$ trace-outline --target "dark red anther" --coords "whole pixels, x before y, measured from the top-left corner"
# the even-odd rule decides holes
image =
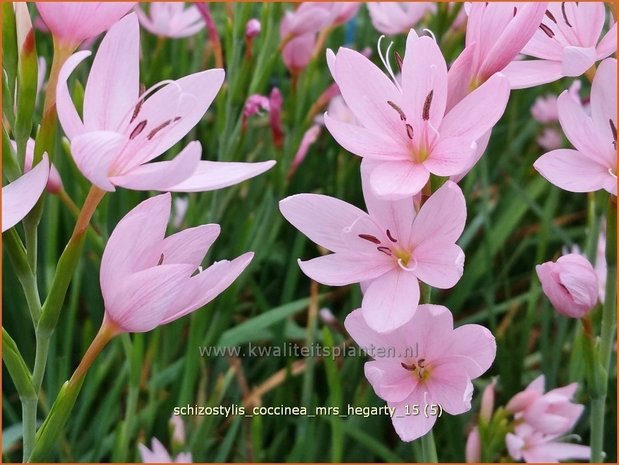
[[[372,235],[366,234],[359,234],[358,237],[360,237],[362,239],[366,240],[375,244],[380,244],[381,242],[379,239]]]
[[[390,240],[395,243],[397,242],[397,238],[396,240],[391,234],[390,230],[388,228],[386,231],[386,234],[389,239]]]
[[[422,116],[423,120],[429,120],[430,116],[430,109],[432,101],[433,95],[433,90],[431,90],[427,96],[424,103]]]
[[[130,140],[132,140],[138,136],[144,129],[148,121],[144,120],[143,120],[135,126],[131,133],[129,137]]]

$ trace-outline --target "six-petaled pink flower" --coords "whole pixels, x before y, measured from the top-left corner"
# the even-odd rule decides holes
[[[95,37],[108,29],[133,8],[136,2],[37,2],[37,8],[46,26],[52,33],[55,39],[64,47],[74,49],[84,41]]]
[[[438,414],[429,414],[431,408],[440,408],[452,415],[458,415],[470,410],[473,387],[471,380],[480,376],[491,366],[496,354],[496,341],[488,329],[479,325],[469,324],[454,329],[452,314],[445,306],[424,304],[420,306],[411,319],[390,333],[378,333],[368,326],[359,309],[355,310],[345,319],[345,327],[356,343],[375,359],[364,364],[365,375],[377,395],[388,403],[395,411],[392,421],[398,435],[404,441],[411,441],[424,435],[433,427]],[[415,405],[418,409],[415,415]]]
[[[420,21],[425,15],[436,11],[436,4],[432,2],[369,2],[367,5],[372,23],[375,29],[382,33],[391,35],[395,34],[406,33]]]
[[[167,193],[153,197],[143,202],[131,211],[120,221],[111,235],[104,251],[101,262],[100,281],[105,307],[104,325],[111,326],[115,332],[145,332],[178,319],[204,306],[227,288],[247,266],[253,257],[253,252],[246,253],[231,261],[226,260],[218,261],[202,271],[201,263],[208,250],[219,235],[220,227],[214,223],[187,229],[165,238],[165,234],[171,210],[171,194]]]
[[[522,53],[538,59],[513,61],[504,71],[514,89],[534,86],[554,81],[566,76],[575,77],[582,75],[598,61],[607,57],[616,51],[617,45],[616,23],[614,23],[608,32],[600,39],[606,16],[605,6],[603,2],[549,2],[544,18],[534,35],[523,49]]]
[[[144,93],[140,93],[139,72],[139,24],[133,12],[113,26],[103,40],[95,57],[85,89],[83,119],[78,114],[69,94],[67,79],[76,66],[91,53],[87,51],[78,52],[68,59],[61,71],[57,90],[58,98],[57,105],[59,118],[66,135],[70,139],[72,156],[83,175],[99,188],[113,192],[116,186],[137,190],[182,191],[186,192],[214,190],[232,185],[260,174],[273,166],[274,161],[254,163],[214,162],[201,160],[201,144],[196,141],[189,143],[174,160],[147,163],[158,157],[184,137],[201,120],[224,81],[224,70],[216,69],[196,73],[174,81],[163,81]]]
[[[42,161],[33,168],[12,182],[2,187],[2,232],[6,231],[14,226],[25,217],[36,204],[48,182],[50,167],[47,155],[44,154]]]
[[[144,11],[143,7],[138,6],[134,9],[138,16],[140,24],[151,33],[162,37],[179,38],[191,36],[204,29],[205,25],[202,15],[194,5],[186,6],[185,2],[150,2],[148,12]]]
[[[568,254],[562,256],[555,262],[547,262],[536,266],[536,272],[541,282],[543,291],[557,311],[566,316],[574,318],[583,318],[597,303],[599,290],[598,277],[591,263],[583,256],[579,254]]]
[[[325,114],[325,125],[339,144],[352,153],[373,161],[370,182],[373,190],[383,198],[402,199],[418,193],[428,181],[431,173],[441,176],[457,175],[466,168],[475,152],[476,141],[496,123],[503,113],[509,96],[509,84],[503,76],[495,75],[446,113],[447,87],[447,70],[445,60],[436,42],[430,36],[419,37],[412,29],[408,36],[400,81],[392,74],[393,82],[362,54],[342,47],[336,55],[328,51],[329,67],[346,103],[361,126],[347,124]]]
[[[151,442],[151,450],[145,444],[139,444],[138,446],[143,463],[192,463],[192,454],[184,452],[178,454],[174,459],[160,441],[157,438],[153,438]]]
[[[456,242],[463,230],[466,218],[465,200],[461,190],[455,183],[448,181],[428,199],[416,214],[412,198],[395,201],[384,200],[374,195],[367,182],[368,170],[364,168],[364,197],[369,214],[350,204],[328,196],[313,194],[301,194],[288,197],[280,202],[280,210],[286,219],[314,242],[334,253],[298,263],[310,278],[327,285],[339,286],[361,282],[365,290],[362,305],[363,314],[370,328],[381,332],[393,330],[408,320],[417,308],[420,296],[419,280],[438,288],[449,288],[455,285],[463,274],[464,254]]]

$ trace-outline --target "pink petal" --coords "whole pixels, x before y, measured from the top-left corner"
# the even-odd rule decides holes
[[[606,9],[603,2],[588,2],[576,5],[569,2],[565,5],[569,10],[570,6],[574,14],[570,15],[573,20],[573,27],[580,41],[580,44],[586,47],[596,45],[603,29],[606,16]]]
[[[190,279],[185,290],[185,294],[178,301],[175,306],[170,308],[167,313],[161,324],[166,324],[176,320],[206,305],[229,287],[247,267],[253,258],[254,252],[248,252],[231,261],[225,260],[216,262],[208,268]]]
[[[186,135],[203,117],[217,94],[224,80],[225,72],[221,69],[213,69],[192,74],[167,84],[145,100],[133,124],[134,127],[146,120],[145,128],[132,140],[131,148],[136,150],[125,150],[125,159],[127,163],[131,162],[131,166],[142,164],[155,158],[170,148]],[[128,133],[134,131],[129,128]]]
[[[342,231],[351,227],[359,218],[367,218],[367,214],[358,208],[341,200],[329,196],[314,194],[297,194],[281,200],[279,204],[282,215],[295,227],[315,243],[332,251],[341,251],[350,249],[342,240]]]
[[[560,61],[537,60],[522,60],[518,61],[514,61],[507,66],[502,73],[508,78],[511,89],[520,89],[532,87],[552,82],[557,80],[563,77],[562,65]]]
[[[398,403],[389,403],[389,407],[396,407],[395,415],[392,418],[393,425],[400,439],[407,442],[412,441],[428,433],[432,429],[438,416],[430,415],[426,418],[423,413],[423,407],[427,404],[433,403],[433,398],[428,394],[424,385],[420,383],[410,396],[402,402]],[[419,415],[412,415],[413,404],[419,406],[420,411]]]
[[[394,267],[393,262],[380,259],[380,254],[377,254],[377,260],[363,260],[357,259],[341,254],[336,253],[323,256],[306,261],[298,261],[299,265],[302,270],[307,276],[316,281],[323,284],[333,286],[342,286],[376,278],[387,272]]]
[[[208,224],[186,229],[185,229],[164,239],[162,246],[163,263],[168,264],[191,264],[197,269],[211,246],[220,234],[221,227],[216,224]]]
[[[255,163],[225,162],[200,161],[196,170],[190,177],[179,183],[174,185],[168,185],[165,190],[173,192],[203,192],[215,190],[235,185],[259,175],[267,171],[276,164],[274,160]]]
[[[324,119],[325,125],[333,137],[343,148],[356,155],[381,160],[407,159],[410,155],[406,150],[406,146],[399,144],[387,135],[379,132],[375,132],[360,126],[337,120],[325,112]]]
[[[508,433],[505,438],[507,447],[509,454],[514,460],[518,460],[522,459],[522,452],[525,447],[525,442],[523,438],[512,433]]]
[[[429,122],[433,127],[438,127],[444,115],[447,96],[447,69],[445,60],[435,40],[428,36],[419,37],[412,28],[407,36],[406,51],[403,61],[402,70],[403,104],[402,108],[409,119],[419,127],[421,123],[428,96],[432,91],[431,104],[429,108]]]
[[[110,181],[108,173],[109,173],[110,167],[117,157],[119,149],[125,142],[125,137],[118,133],[107,131],[98,131],[81,134],[72,139],[71,148],[71,153],[78,168],[85,177],[96,186],[107,191],[114,191],[115,187]]]
[[[400,269],[393,269],[373,280],[364,294],[362,305],[363,315],[369,327],[378,332],[386,332],[394,330],[411,319],[418,305],[420,293],[418,281],[414,274]]]
[[[602,132],[609,145],[612,140],[612,135],[610,131],[610,119],[616,126],[617,120],[617,59],[611,58],[603,61],[599,65],[594,78],[591,91],[591,112],[593,120],[598,130]],[[616,150],[612,150],[614,158]]]
[[[130,14],[116,23],[105,36],[100,45],[90,71],[84,94],[84,125],[88,131],[105,130],[119,132],[122,121],[131,116],[134,107],[137,103],[140,83],[139,78],[139,24],[135,14]]]
[[[31,170],[7,185],[2,187],[2,232],[6,231],[14,226],[24,218],[36,204],[46,186],[49,177],[50,169],[48,157],[44,154],[42,160]]]
[[[473,391],[473,386],[470,379],[463,370],[456,367],[443,365],[434,367],[426,383],[428,389],[436,403],[440,404],[443,409],[448,413],[452,415],[458,415],[466,412],[470,410]]]
[[[472,43],[466,46],[450,67],[448,73],[448,89],[446,107],[446,111],[448,112],[469,93],[469,86],[472,80],[473,74],[473,67],[477,45],[476,43]]]
[[[360,308],[350,313],[346,318],[344,324],[347,331],[360,348],[366,352],[368,356],[378,360],[383,360],[393,358],[393,355],[388,353],[388,350],[380,351],[379,349],[383,348],[387,349],[392,348],[398,354],[405,354],[409,345],[405,337],[407,325],[405,325],[395,331],[387,333],[379,333],[369,327]]]
[[[562,72],[564,76],[576,77],[585,73],[596,61],[596,51],[594,47],[588,47],[588,48],[572,46],[568,46],[563,48]]]
[[[72,100],[68,87],[68,78],[73,71],[86,57],[90,56],[91,51],[81,51],[69,57],[61,69],[58,78],[56,107],[59,120],[65,133],[70,140],[84,132],[84,126]]]
[[[406,399],[411,393],[416,386],[417,382],[410,372],[402,368],[400,359],[389,359],[385,360],[365,362],[364,371],[366,377],[372,386],[377,396],[386,401],[391,402],[400,402]]]
[[[477,153],[477,146],[475,142],[471,141],[470,137],[454,137],[440,140],[438,144],[432,149],[432,153],[423,163],[424,167],[433,174],[440,176],[452,176],[461,174],[472,165],[472,161]]]
[[[401,107],[402,96],[395,86],[381,70],[362,54],[347,48],[341,48],[336,55],[335,69],[336,73],[334,77],[345,101],[361,124],[372,131],[380,133],[402,143],[406,143],[407,139],[406,132],[401,129],[400,115],[386,102],[391,101]],[[363,75],[363,79],[358,78]]]
[[[459,245],[430,240],[422,243],[414,249],[413,255],[416,265],[414,272],[418,279],[431,286],[441,289],[448,289],[454,286],[462,276],[465,256]]]
[[[609,30],[603,37],[597,46],[597,59],[603,59],[607,57],[616,51],[617,47],[617,24],[615,21]]]
[[[188,144],[175,158],[170,161],[153,162],[144,164],[131,169],[121,175],[110,178],[113,184],[119,186],[134,190],[158,190],[163,191],[168,190],[167,187],[177,185],[183,182],[192,176],[195,172],[200,162],[201,156],[201,146],[199,142],[195,141]]]
[[[171,194],[163,194],[151,198],[141,203],[127,214],[117,225],[109,238],[102,257],[100,271],[100,277],[101,287],[104,298],[109,299],[114,295],[129,275],[156,265],[160,261],[161,249],[171,209]]]
[[[372,171],[370,177],[370,184],[376,195],[380,196],[387,200],[397,200],[412,196],[420,192],[429,179],[430,174],[423,165],[410,161],[387,161],[376,165]]]
[[[616,179],[609,173],[609,168],[600,164],[596,161],[578,151],[567,149],[558,149],[545,154],[534,163],[534,168],[551,183],[565,190],[572,192],[593,192],[604,188],[611,183],[616,183]]]
[[[167,312],[183,296],[188,279],[194,268],[190,265],[162,265],[140,271],[125,278],[118,288],[114,289],[112,294],[104,295],[106,316],[124,332],[144,332],[149,331],[160,325]]]
[[[448,181],[440,188],[424,203],[417,216],[413,225],[411,233],[413,243],[417,246],[427,241],[439,241],[447,243],[455,243],[462,233],[466,220],[466,203],[461,189],[454,182]]]
[[[469,378],[474,379],[480,376],[489,369],[496,357],[496,340],[490,331],[486,328],[482,326],[474,324],[468,324],[459,327],[454,330],[451,341],[446,348],[442,357],[435,362],[438,365],[444,365],[447,367],[457,367],[465,370]]]
[[[499,74],[493,76],[487,81],[465,97],[449,111],[440,125],[439,132],[442,139],[455,137],[468,139],[471,143],[481,137],[496,124],[503,114],[510,94],[509,83],[503,75]]]
[[[559,442],[546,442],[548,443],[538,445],[534,447],[529,451],[525,451],[523,455],[528,462],[553,462],[579,460],[588,460],[591,456],[591,450],[589,446]]]
[[[478,427],[476,425],[470,432],[467,437],[465,448],[465,457],[467,463],[475,463],[480,462],[481,458],[481,446]]]

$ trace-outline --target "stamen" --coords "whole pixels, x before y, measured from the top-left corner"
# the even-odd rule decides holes
[[[162,264],[164,260],[164,254],[162,253],[159,260],[157,264],[157,266],[162,265]]]
[[[553,38],[555,34],[554,33],[548,26],[542,23],[539,26],[539,27],[549,38]]]
[[[392,256],[392,252],[391,251],[388,247],[382,246],[378,247],[377,246],[377,250],[383,253],[384,253],[389,256]]]
[[[372,235],[364,234],[359,234],[358,237],[360,237],[362,239],[366,240],[375,244],[380,244],[381,242],[379,239]]]
[[[425,359],[423,358],[418,360],[418,364],[419,368],[424,368]]]
[[[615,146],[616,149],[617,135],[617,129],[612,119],[609,119],[609,123],[611,131],[613,138],[613,143]]]
[[[415,371],[417,367],[416,366],[414,363],[412,363],[409,365],[403,362],[401,362],[401,366],[405,369],[409,371]]]
[[[132,131],[129,138],[131,140],[135,139],[144,129],[148,121],[144,120],[143,120],[135,126],[135,127]]]
[[[142,105],[144,101],[143,99],[140,99],[137,104],[136,104],[131,118],[129,124],[131,124],[137,117],[141,109]],[[140,87],[139,96],[142,96],[145,92],[145,85],[141,82]]]
[[[400,54],[396,51],[394,51],[394,57],[397,65],[400,71],[402,71],[403,64],[403,60]]]
[[[552,21],[556,24],[557,24],[557,21],[553,14],[548,10],[546,10],[545,15]]]
[[[171,124],[172,120],[168,120],[166,121],[155,128],[148,134],[147,139],[150,140],[160,131]]]
[[[563,17],[567,26],[572,27],[572,26],[569,21],[566,14],[565,2],[562,2],[561,7]]]
[[[413,140],[414,133],[413,128],[410,124],[407,123],[406,126],[407,134],[410,139]]]
[[[431,90],[427,96],[424,104],[422,116],[423,120],[429,120],[430,116],[430,107],[432,102],[433,94],[433,90]]]
[[[395,243],[397,242],[397,238],[396,240],[391,234],[390,230],[388,228],[386,231],[386,234],[389,239],[390,240]]]
[[[381,48],[381,43],[385,36],[381,35],[378,40],[377,50],[380,58],[382,62],[392,79],[395,85],[400,91],[402,90],[396,78],[388,59],[389,53],[393,44],[393,42],[390,43],[384,55],[383,54]]]
[[[513,17],[515,17],[517,13],[517,7],[514,7],[513,10]]]
[[[387,101],[387,104],[395,110],[399,114],[401,121],[406,121],[406,116],[402,109],[396,104],[392,101],[388,100],[390,101]]]

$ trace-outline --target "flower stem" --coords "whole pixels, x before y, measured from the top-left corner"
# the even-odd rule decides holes
[[[427,463],[438,463],[438,458],[432,429],[428,433],[420,438],[420,441],[422,449],[422,462]]]

